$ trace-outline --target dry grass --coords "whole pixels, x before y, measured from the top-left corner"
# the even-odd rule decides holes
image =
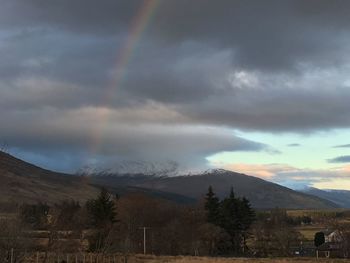
[[[296,227],[295,230],[299,232],[305,239],[309,241],[313,241],[315,233],[320,231],[324,230],[324,227],[322,226],[316,225],[314,226],[306,226]]]
[[[349,209],[343,208],[334,208],[330,209],[302,209],[288,210],[287,213],[288,215],[293,217],[310,216],[320,216],[331,217],[335,217],[336,213],[349,211]]]
[[[126,256],[120,255],[114,255],[105,256],[99,255],[98,262],[111,263],[111,262],[126,263],[124,262],[131,263],[212,263],[210,262],[219,263],[249,263],[247,262],[259,263],[296,262],[300,263],[321,262],[337,263],[346,262],[350,261],[343,259],[331,259],[321,258],[317,260],[316,258],[229,258],[201,257],[179,256],[165,256],[143,255],[130,255]],[[35,254],[20,262],[27,263],[37,263]],[[70,254],[69,258],[69,262],[82,262],[82,255],[78,256],[78,261],[75,261],[75,254]],[[90,254],[86,254],[86,262],[96,262],[96,256],[98,255],[93,255],[91,260]],[[53,257],[55,258],[49,257],[46,262],[52,262],[57,259],[57,255]],[[38,262],[43,263],[44,261],[43,254],[41,254]],[[60,254],[60,259],[66,259],[66,254]]]
[[[326,259],[306,258],[266,258],[262,259],[254,258],[221,258],[199,257],[186,257],[178,256],[174,257],[166,256],[157,257],[153,256],[136,256],[134,262],[141,263],[200,263],[208,263],[212,262],[223,263],[245,263],[249,262],[262,263],[285,262],[297,262],[301,263],[314,262],[348,262],[348,260],[340,259]]]

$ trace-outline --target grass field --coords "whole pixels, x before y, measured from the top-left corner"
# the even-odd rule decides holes
[[[304,226],[296,227],[295,230],[299,232],[305,239],[309,241],[313,241],[315,233],[320,231],[324,230],[324,227],[318,225],[314,226],[310,225],[312,226]]]
[[[317,218],[319,222],[315,224],[307,225],[303,225],[295,227],[295,230],[301,234],[306,241],[313,241],[315,233],[321,231],[328,229],[332,229],[332,225],[326,222],[327,220],[332,221],[330,220],[336,219],[338,223],[346,224],[350,224],[350,216],[349,209],[345,209],[339,208],[340,209],[318,210],[288,210],[287,212],[288,216],[293,217],[297,217],[308,216],[314,219]],[[320,219],[322,219],[320,223]]]
[[[350,212],[350,210],[347,208],[335,208],[331,209],[318,209],[320,210],[312,209],[299,209],[287,210],[287,214],[290,216],[294,217],[301,216],[320,216],[331,217],[335,217],[337,214],[342,213]]]
[[[161,263],[165,262],[172,263],[208,263],[212,262],[223,263],[244,263],[253,262],[257,263],[290,262],[297,262],[301,263],[312,262],[349,262],[348,260],[340,259],[332,259],[300,258],[267,258],[263,259],[249,258],[220,258],[198,257],[183,257],[179,256],[173,257],[167,257],[163,256],[159,257],[149,256],[136,256],[134,261],[127,261],[134,263]]]
[[[88,263],[92,262],[107,263],[208,263],[212,262],[217,263],[246,263],[250,262],[255,263],[261,263],[294,262],[302,263],[315,262],[328,262],[332,263],[349,262],[349,259],[331,259],[321,258],[317,259],[312,257],[308,258],[238,258],[204,257],[178,256],[159,256],[138,254],[136,255],[130,255],[126,256],[121,254],[112,256],[105,256],[99,255],[97,259],[95,254],[91,259],[90,254],[86,254],[86,257],[82,258],[81,256],[76,258],[74,254],[70,254],[68,261],[72,263],[77,262],[84,262]],[[20,262],[25,263],[50,263],[57,262],[57,257],[48,257],[45,262],[43,255],[40,256],[37,262],[35,254],[31,256]],[[61,253],[59,262],[68,262],[67,261],[67,256]],[[62,261],[62,259],[66,260],[66,261]]]

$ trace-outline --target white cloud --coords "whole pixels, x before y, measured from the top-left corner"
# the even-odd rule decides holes
[[[235,88],[243,89],[248,88],[258,88],[259,84],[258,77],[253,73],[241,70],[242,71],[236,71],[230,74],[229,75],[228,79],[231,85]]]

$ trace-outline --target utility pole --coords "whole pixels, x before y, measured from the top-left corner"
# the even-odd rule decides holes
[[[141,227],[138,229],[143,229],[143,244],[144,256],[146,253],[146,230],[151,228],[149,227]]]

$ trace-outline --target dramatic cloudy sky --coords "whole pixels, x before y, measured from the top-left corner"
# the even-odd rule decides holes
[[[110,167],[125,161],[165,162],[176,161],[184,171],[221,167],[257,176],[292,187],[314,186],[322,188],[350,188],[350,1],[342,0],[254,0],[202,0],[198,1],[178,0],[60,0],[0,0],[0,141],[9,152],[36,164],[59,171],[72,172],[86,165]]]

